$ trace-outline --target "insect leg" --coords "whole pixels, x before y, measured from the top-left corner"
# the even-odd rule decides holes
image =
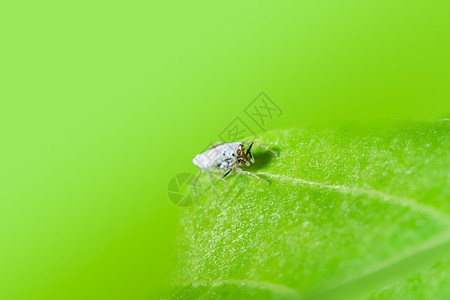
[[[200,170],[197,176],[193,182],[192,185],[194,189],[195,193],[194,197],[198,200],[199,196],[198,193],[197,182],[200,176],[203,172],[204,171]]]
[[[258,176],[250,172],[246,171],[243,170],[239,168],[235,168],[237,173],[249,176],[257,179],[267,184],[268,185],[270,185],[269,182],[268,182],[264,180]]]
[[[220,201],[217,191],[215,187],[214,180],[213,176],[211,172],[208,172],[208,173],[210,177],[212,186],[211,187],[213,191],[216,195],[217,199],[217,203],[220,207]]]
[[[233,169],[230,170],[223,175],[222,178],[223,184],[224,182],[225,191],[230,202],[232,202],[232,200],[229,195],[228,190],[228,189],[225,178],[227,176],[231,173]]]
[[[262,145],[258,143],[255,142],[251,144],[249,148],[250,149],[252,144],[254,144],[254,145],[259,147],[263,149],[271,151],[277,158],[278,156],[278,154],[269,147],[265,145]]]

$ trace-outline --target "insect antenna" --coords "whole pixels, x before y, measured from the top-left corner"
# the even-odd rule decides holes
[[[246,155],[248,155],[251,163],[254,163],[254,159],[252,153],[251,154],[251,149],[254,143],[252,143],[254,142],[250,143],[249,147],[246,152]]]

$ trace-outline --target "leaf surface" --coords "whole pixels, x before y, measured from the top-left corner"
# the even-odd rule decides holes
[[[199,179],[204,192],[196,205],[182,210],[180,221],[178,266],[174,276],[173,298],[192,297],[233,299],[238,298],[310,299],[345,298],[398,299],[406,289],[418,297],[431,290],[438,294],[447,290],[450,250],[450,123],[445,120],[433,123],[409,123],[374,126],[351,123],[344,126],[329,128],[294,129],[268,132],[261,135],[258,141],[271,147],[280,154],[277,159],[268,151],[254,149],[256,163],[247,169],[270,182],[270,186],[247,176],[234,174],[227,180],[233,202],[228,203],[220,179],[215,182],[217,193],[224,203],[218,207],[208,176]],[[421,277],[420,282],[414,282],[413,290],[409,276]],[[437,281],[432,279],[432,271],[439,274]]]

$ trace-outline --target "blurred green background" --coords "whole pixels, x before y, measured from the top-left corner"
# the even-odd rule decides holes
[[[190,160],[219,134],[261,91],[265,91],[285,112],[270,123],[268,129],[301,126],[306,122],[320,122],[345,118],[410,118],[429,119],[449,117],[450,107],[450,5],[448,1],[286,1],[215,2],[87,1],[69,2],[53,1],[5,2],[0,5],[1,56],[0,123],[1,140],[0,161],[0,299],[145,299],[170,280],[169,272],[176,259],[174,251],[178,208],[169,202],[166,192],[168,182],[177,173],[197,171]]]

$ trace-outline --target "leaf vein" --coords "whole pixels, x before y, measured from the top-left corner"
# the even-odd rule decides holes
[[[339,192],[353,194],[364,194],[373,196],[378,197],[385,201],[392,200],[397,204],[406,207],[431,215],[438,218],[443,221],[448,225],[450,225],[450,216],[443,212],[430,205],[427,205],[410,198],[398,196],[386,193],[381,191],[362,188],[356,187],[351,187],[343,185],[332,185],[316,182],[306,180],[299,178],[292,177],[285,175],[274,174],[267,172],[258,172],[257,175],[264,175],[276,179],[289,182],[295,184],[300,184],[305,185],[316,186],[320,188],[330,189],[335,190]]]

